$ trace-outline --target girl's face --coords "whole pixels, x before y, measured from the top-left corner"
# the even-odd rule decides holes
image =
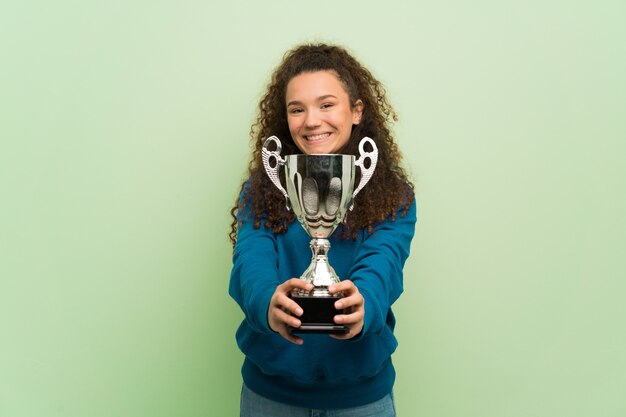
[[[352,130],[352,126],[360,123],[364,104],[359,99],[352,107],[348,93],[336,74],[331,71],[319,71],[299,74],[289,81],[286,91],[287,117],[288,124],[291,135],[298,148],[305,154],[326,154],[337,153],[348,143]]]

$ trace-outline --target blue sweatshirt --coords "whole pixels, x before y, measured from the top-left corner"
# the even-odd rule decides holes
[[[270,300],[278,285],[291,278],[301,276],[311,260],[310,238],[299,224],[292,223],[285,234],[275,234],[263,225],[258,229],[253,229],[252,220],[242,213],[237,242],[234,253],[229,292],[242,309],[245,317],[236,334],[238,346],[246,356],[242,369],[243,382],[253,391],[269,399],[301,407],[322,409],[354,407],[377,401],[391,392],[395,378],[391,355],[398,345],[393,333],[395,320],[391,307],[403,291],[403,266],[408,256],[416,222],[416,206],[414,201],[405,217],[398,214],[395,221],[388,220],[378,224],[371,235],[365,230],[360,231],[356,241],[339,239],[341,226],[330,237],[329,261],[340,278],[352,280],[364,298],[364,326],[361,334],[350,340],[336,340],[324,334],[303,334],[304,345],[297,345],[287,341],[269,327],[267,316]]]

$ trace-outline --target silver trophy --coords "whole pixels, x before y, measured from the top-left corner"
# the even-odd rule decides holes
[[[308,154],[288,155],[283,159],[280,154],[282,147],[281,142],[275,135],[263,142],[262,161],[269,178],[285,197],[288,210],[292,209],[300,223],[312,239],[310,245],[313,257],[310,264],[300,278],[315,285],[311,293],[296,288],[291,294],[291,298],[299,304],[304,312],[300,318],[302,325],[298,328],[289,328],[294,333],[347,333],[347,326],[334,324],[333,316],[338,313],[334,306],[335,301],[344,295],[340,293],[330,295],[327,289],[331,285],[341,281],[328,261],[327,254],[330,248],[329,236],[344,219],[347,211],[352,210],[354,198],[370,179],[376,167],[378,156],[378,150],[373,140],[366,136],[359,142],[359,158],[355,160],[354,155],[328,154]],[[286,189],[281,185],[278,173],[280,166],[284,166]],[[355,165],[361,169],[361,179],[355,190]],[[367,143],[371,147],[371,151],[364,150]],[[269,150],[271,143],[275,144],[275,150]]]

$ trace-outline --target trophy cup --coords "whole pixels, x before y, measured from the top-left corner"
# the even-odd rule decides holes
[[[312,261],[300,278],[314,285],[314,289],[309,292],[299,289],[292,290],[290,297],[299,304],[303,311],[300,328],[289,327],[291,333],[328,333],[343,334],[348,332],[347,326],[335,324],[333,318],[338,312],[334,306],[335,301],[344,296],[340,293],[331,294],[327,291],[330,285],[341,281],[329,263],[327,254],[331,246],[328,238],[343,220],[348,210],[352,210],[354,198],[370,179],[375,169],[378,157],[378,150],[373,140],[366,136],[359,142],[359,158],[355,161],[354,155],[328,154],[306,154],[288,155],[283,159],[280,154],[282,147],[281,142],[275,135],[265,140],[262,151],[262,159],[265,170],[270,179],[286,198],[287,209],[293,211],[301,225],[312,239],[310,243],[312,254]],[[355,165],[361,169],[361,177],[357,188],[353,191],[355,180]],[[278,173],[280,166],[284,166],[286,189],[281,185]],[[273,142],[277,148],[273,151],[268,149]],[[371,147],[371,151],[364,150],[367,143]]]

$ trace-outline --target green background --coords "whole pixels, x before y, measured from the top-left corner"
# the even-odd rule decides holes
[[[0,417],[66,416],[70,417],[237,416],[242,358],[233,335],[243,315],[227,293],[230,266],[229,211],[244,175],[249,152],[248,131],[269,74],[286,50],[299,42],[321,40],[344,44],[383,81],[400,116],[395,132],[416,186],[420,218],[405,274],[405,293],[397,304],[399,350],[394,355],[398,376],[395,392],[400,416],[459,417],[618,417],[626,415],[626,220],[626,4],[622,1],[414,2],[319,1],[315,2],[53,1],[4,2],[0,12]]]

